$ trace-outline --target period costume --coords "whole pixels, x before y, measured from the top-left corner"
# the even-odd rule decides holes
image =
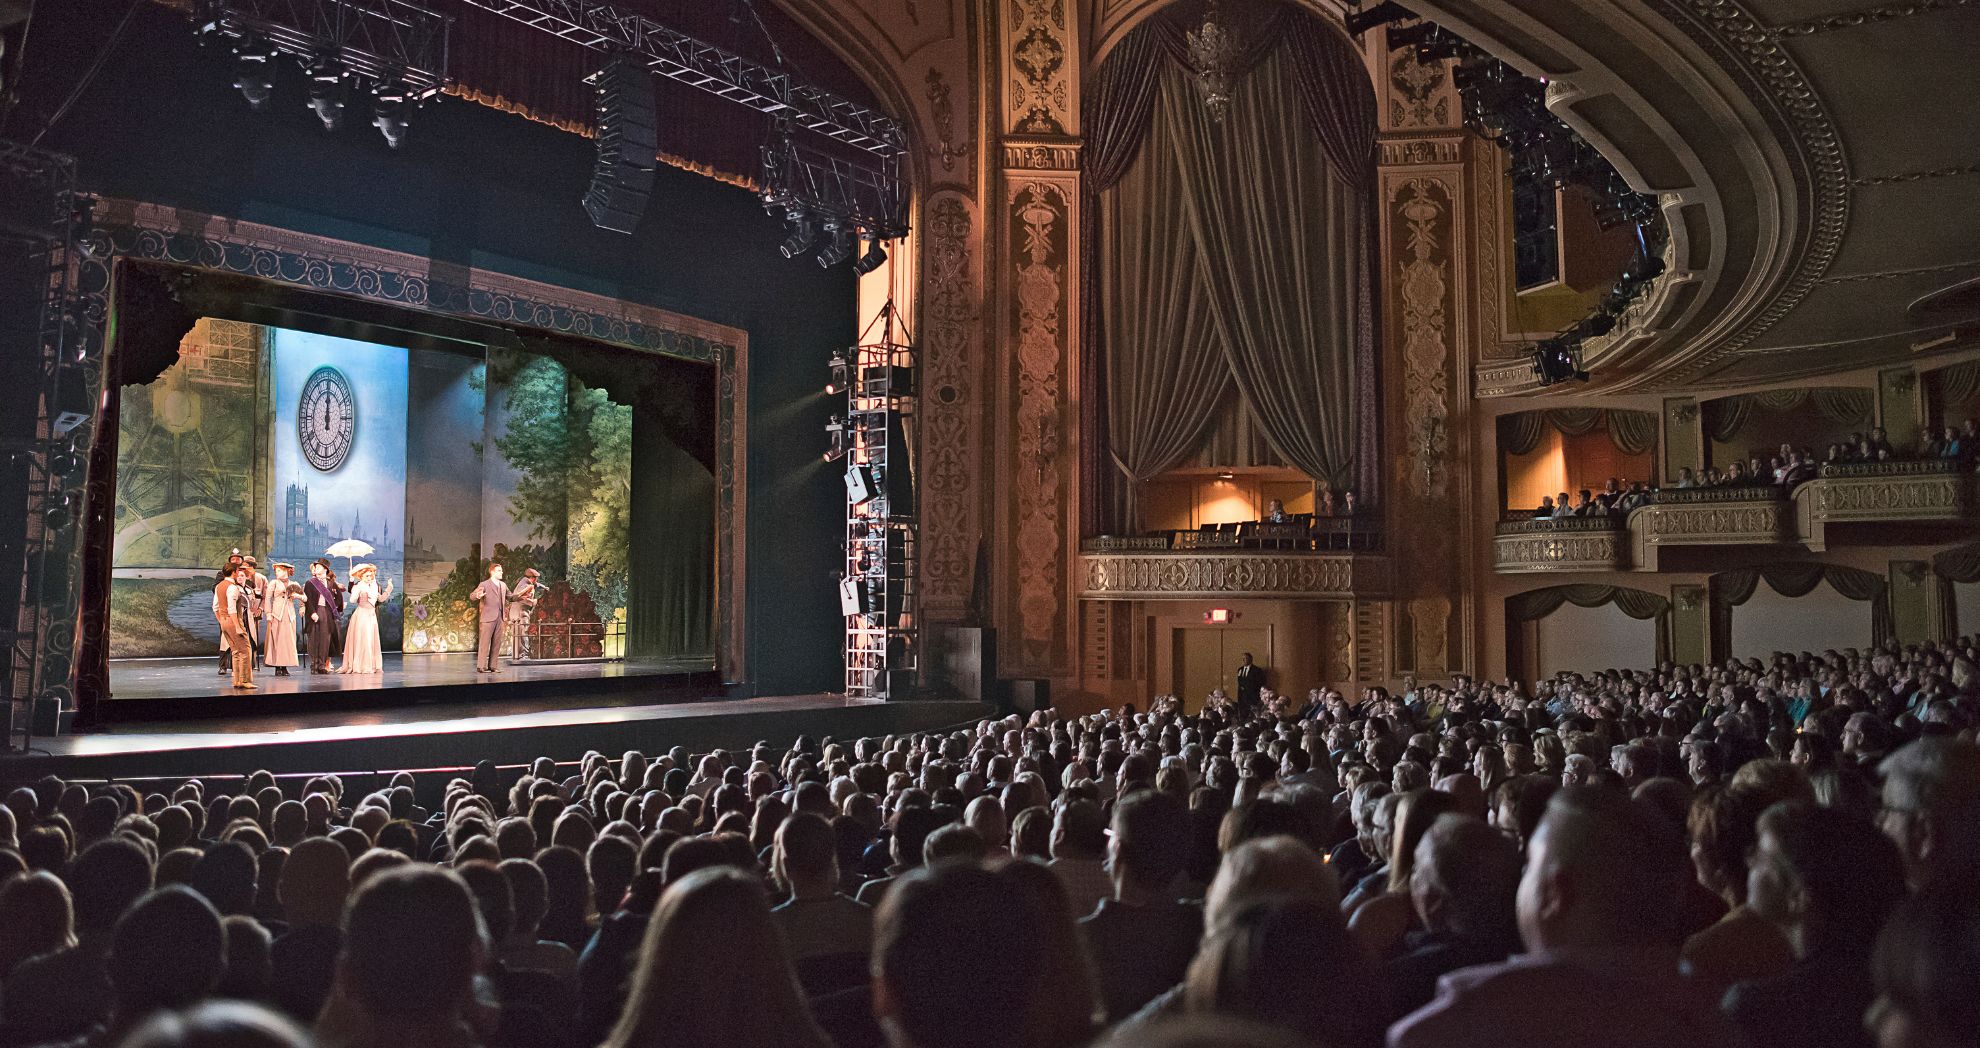
[[[344,608],[343,592],[326,576],[321,578],[313,577],[304,586],[304,619],[310,663],[313,672],[327,672],[330,660],[342,652],[341,616]]]
[[[389,580],[381,591],[376,581],[376,570],[362,565],[354,574],[351,595],[352,610],[346,633],[343,660],[339,672],[347,674],[382,674],[382,643],[376,609],[378,604],[390,597],[391,589]]]
[[[470,593],[470,600],[475,603],[478,618],[477,639],[477,672],[494,672],[496,655],[509,597],[509,589],[502,580],[490,577],[485,579]]]
[[[251,588],[229,578],[219,580],[215,588],[214,607],[217,622],[229,652],[232,686],[237,689],[253,689],[257,686],[252,682],[252,654],[247,632],[250,615]]]
[[[508,613],[511,629],[510,649],[512,662],[525,660],[533,656],[533,649],[527,632],[535,608],[543,592],[537,569],[529,568],[524,571],[524,576],[511,593]]]
[[[264,616],[265,626],[263,644],[265,663],[276,668],[277,676],[287,676],[287,668],[299,665],[297,646],[297,619],[296,600],[303,595],[303,587],[292,580],[278,577],[269,581],[264,596]]]
[[[266,640],[262,622],[266,609],[268,577],[260,572],[255,557],[244,556],[243,561],[250,574],[249,587],[249,615],[247,625],[247,632],[252,655],[253,667],[257,670],[264,664]]]

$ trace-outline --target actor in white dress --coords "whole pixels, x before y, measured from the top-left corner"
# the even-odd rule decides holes
[[[275,669],[275,676],[289,677],[288,667],[298,666],[296,604],[304,599],[303,587],[292,580],[293,566],[283,563],[272,564],[274,576],[266,585],[264,601],[265,623],[263,642],[265,664]]]
[[[382,643],[377,617],[376,606],[391,597],[392,589],[388,579],[380,589],[375,566],[365,564],[357,566],[352,575],[353,581],[350,592],[353,610],[347,626],[342,665],[338,671],[347,674],[382,674]]]

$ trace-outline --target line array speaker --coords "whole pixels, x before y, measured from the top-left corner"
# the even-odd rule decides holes
[[[619,54],[612,57],[596,78],[597,152],[593,177],[582,203],[593,223],[601,228],[631,234],[646,207],[653,186],[658,144],[655,87],[652,74],[636,56]]]

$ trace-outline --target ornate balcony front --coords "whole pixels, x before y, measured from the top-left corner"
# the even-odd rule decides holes
[[[1629,566],[1628,530],[1622,520],[1605,516],[1582,518],[1550,518],[1503,521],[1496,526],[1494,545],[1494,569],[1501,574],[1626,570]]]
[[[1801,486],[1794,494],[1797,531],[1811,551],[1821,552],[1829,545],[1828,525],[1853,523],[1926,524],[1974,521],[1976,514],[1975,476],[1970,466],[1963,467],[1955,460],[1931,459],[1905,462],[1841,463],[1824,466],[1819,477]]]
[[[1111,600],[1154,600],[1240,598],[1281,599],[1343,599],[1386,596],[1390,590],[1391,568],[1389,560],[1380,554],[1226,549],[1131,552],[1095,551],[1092,539],[1080,558],[1083,598]]]
[[[1791,544],[1797,541],[1793,503],[1776,488],[1761,486],[1741,486],[1668,490],[1660,493],[1657,502],[1633,512],[1628,521],[1632,562],[1636,571],[1657,571],[1660,549],[1675,546],[1758,546]]]

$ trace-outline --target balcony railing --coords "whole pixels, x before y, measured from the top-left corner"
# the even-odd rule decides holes
[[[1089,546],[1080,557],[1082,596],[1091,599],[1125,600],[1222,598],[1345,599],[1387,596],[1391,587],[1391,568],[1388,559],[1377,554],[1316,551],[1208,548],[1143,552],[1097,552]]]
[[[1601,516],[1597,517],[1547,518],[1502,521],[1495,527],[1494,566],[1498,573],[1516,573],[1625,570],[1629,565],[1627,527],[1620,517]]]

